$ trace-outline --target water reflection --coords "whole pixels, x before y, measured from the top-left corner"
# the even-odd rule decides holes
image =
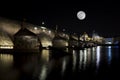
[[[83,50],[80,50],[79,55],[79,69],[82,69],[83,57],[84,59],[83,54],[84,54]]]
[[[91,48],[88,48],[87,51],[87,66],[89,67],[91,63],[91,57],[92,51],[91,53]]]
[[[77,59],[77,55],[76,57],[77,54],[75,50],[74,49],[72,53],[73,55],[73,71],[75,70]]]
[[[79,69],[81,70],[85,70],[91,67],[94,67],[94,70],[96,66],[98,68],[95,70],[98,70],[100,65],[101,57],[101,48],[102,50],[101,46],[97,46],[99,47],[85,48],[84,50],[80,50],[79,53]],[[110,51],[109,49],[109,53],[110,55]]]
[[[40,67],[41,67],[41,71],[39,77],[40,80],[45,80],[47,76],[48,72],[48,66],[49,60],[50,56],[49,58],[50,54],[50,51],[48,50],[42,50],[41,56],[41,60],[43,64],[42,63]],[[45,63],[43,63],[43,62],[44,62]]]
[[[54,56],[50,54],[52,54],[54,53],[49,50],[43,50],[39,53],[34,53],[27,55],[22,53],[22,55],[14,54],[16,55],[1,53],[0,56],[0,80],[65,80],[70,79],[72,80],[76,78],[76,77],[80,79],[81,79],[82,76],[88,77],[87,76],[96,74],[96,70],[98,74],[96,75],[102,74],[106,71],[110,72],[107,70],[108,66],[115,66],[113,65],[112,65],[111,61],[116,60],[118,60],[115,58],[119,58],[118,52],[119,54],[119,48],[107,47],[96,46],[98,47],[86,48],[83,50],[72,50],[70,55],[54,58]],[[63,53],[61,52],[57,52],[61,54]],[[107,64],[107,68],[105,67]],[[99,71],[102,70],[104,71]],[[104,69],[101,69],[102,68]],[[99,73],[100,72],[102,73]]]
[[[79,69],[85,69],[90,66],[92,65],[93,67],[96,62],[96,47],[92,47],[94,48],[85,48],[84,50],[80,50],[79,53]]]
[[[92,52],[91,56],[92,54],[92,64],[96,63],[96,56],[95,58],[96,54],[96,47],[93,47],[92,50],[91,54]]]
[[[45,80],[47,76],[47,66],[45,65],[43,65],[41,69],[41,74],[40,72],[39,79],[41,80]]]
[[[85,69],[86,68],[87,60],[87,49],[84,50],[83,61],[83,68]]]
[[[42,60],[46,62],[48,62],[50,57],[49,58],[50,54],[50,51],[48,50],[42,50],[41,56],[41,60]]]
[[[66,70],[68,62],[69,62],[69,57],[63,57],[62,62],[62,68],[61,72],[62,76],[63,76]]]
[[[108,64],[111,64],[112,55],[111,46],[108,46],[108,52],[107,50],[108,54]]]
[[[64,74],[66,67],[66,62],[65,57],[63,60],[61,73],[62,73],[62,76]]]
[[[4,66],[12,66],[13,62],[13,55],[7,54],[0,54],[0,61],[3,65],[4,63]]]
[[[15,68],[13,68],[13,63],[14,63],[13,59],[13,55],[9,54],[1,53],[0,56],[0,80],[17,80],[18,78],[18,74],[19,74]]]
[[[98,46],[96,50],[97,50],[96,55],[96,62],[97,70],[99,68],[100,60],[101,55],[100,54],[101,50],[101,46]]]

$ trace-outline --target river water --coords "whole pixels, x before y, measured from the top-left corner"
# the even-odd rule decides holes
[[[22,53],[18,55],[17,53],[13,55],[14,54],[4,53],[0,53],[0,80],[112,80],[119,80],[120,78],[120,57],[120,53],[119,49],[120,49],[118,46],[107,46],[101,47],[103,46],[96,46],[98,47],[86,48],[83,50],[71,50],[69,54],[71,55],[68,55],[60,57],[52,56],[53,52],[49,50],[43,50],[39,53],[25,54]],[[55,54],[62,54],[62,52],[58,52]]]

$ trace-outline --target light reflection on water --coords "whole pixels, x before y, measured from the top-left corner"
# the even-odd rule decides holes
[[[45,80],[47,76],[47,66],[45,65],[43,65],[41,69],[41,72],[39,78],[41,80]]]
[[[92,50],[92,63],[95,63],[95,57],[93,56],[96,56],[96,47],[93,47]]]
[[[73,55],[73,72],[75,70],[76,64],[77,59],[76,52],[74,49],[72,53]]]
[[[100,55],[101,47],[102,46],[98,46],[97,48],[96,57],[96,65],[98,69],[99,67],[100,61],[101,53]]]
[[[14,68],[13,67],[14,60],[13,59],[13,55],[9,54],[7,54],[1,53],[0,56],[0,80],[17,80],[18,78],[19,73],[18,73],[16,69]]]
[[[80,50],[79,57],[79,68],[82,69],[82,65],[83,59],[84,58],[83,55],[84,54],[83,50]]]
[[[87,60],[87,50],[85,48],[83,58],[83,68],[85,69],[86,68]]]
[[[69,58],[68,57],[64,57],[62,60],[62,68],[61,73],[63,77],[66,70],[68,64]]]
[[[112,55],[111,46],[108,46],[108,52],[107,50],[108,54],[108,64],[111,64]]]
[[[97,60],[97,64],[96,65],[100,64],[98,63],[99,61],[97,58],[96,60],[96,56],[97,50],[96,52],[96,47],[92,47],[94,48],[85,48],[84,50],[80,50],[79,53],[79,69],[85,69],[91,65],[91,64],[95,64],[96,62],[95,61]],[[99,55],[98,54],[98,56],[99,56]]]
[[[67,65],[65,58],[63,60],[61,73],[62,73],[62,76],[64,74],[66,67],[66,63]]]
[[[82,74],[82,71],[88,70],[89,68],[93,70],[98,73],[99,73],[99,69],[101,69],[100,65],[101,66],[103,62],[103,61],[108,63],[106,65],[110,66],[111,63],[113,58],[118,57],[119,50],[118,49],[120,48],[115,48],[108,46],[110,47],[105,47],[97,46],[99,47],[86,48],[83,50],[72,50],[70,54],[69,52],[70,55],[65,56],[56,58],[55,59],[53,55],[51,59],[51,55],[53,53],[49,50],[42,50],[41,53],[36,53],[29,55],[22,55],[16,56],[11,54],[7,54],[1,53],[0,56],[0,74],[4,74],[5,75],[0,75],[0,80],[7,80],[6,76],[9,77],[11,76],[12,77],[8,79],[11,80],[23,80],[27,79],[38,80],[49,80],[53,79],[54,80],[58,79],[61,80],[66,80],[66,77],[66,76],[73,74],[77,72]],[[61,52],[59,53],[54,53],[57,54],[62,54]],[[118,55],[117,56],[113,56],[113,54],[114,53],[114,55]],[[69,77],[73,78],[73,76],[69,76]],[[86,76],[88,76],[87,74],[86,72]],[[117,51],[116,52],[112,52],[115,51]],[[69,78],[67,77],[67,78],[68,80]],[[117,50],[112,50],[115,49]],[[79,75],[78,73],[77,75]],[[3,67],[4,66],[6,67]],[[5,74],[6,73],[8,74]],[[55,77],[56,76],[58,77]],[[62,79],[61,78],[62,76]],[[65,76],[65,79],[64,78]]]
[[[13,55],[7,54],[0,54],[0,61],[3,65],[4,63],[4,67],[5,65],[8,66],[12,66],[13,62]]]
[[[41,67],[41,71],[39,77],[40,80],[45,80],[47,76],[48,72],[48,69],[49,57],[50,56],[49,53],[50,55],[49,50],[42,50],[41,56],[41,60],[44,62],[43,65],[39,66]]]
[[[49,50],[42,50],[41,56],[41,60],[46,61],[44,62],[48,62],[49,61],[49,57],[50,55]]]

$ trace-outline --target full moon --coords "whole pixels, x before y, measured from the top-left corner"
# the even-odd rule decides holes
[[[86,15],[84,11],[80,11],[77,13],[77,17],[80,21],[81,20],[85,19]]]

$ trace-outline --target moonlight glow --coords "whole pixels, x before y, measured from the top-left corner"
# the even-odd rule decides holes
[[[85,19],[86,15],[84,11],[80,11],[77,13],[77,17],[80,21],[81,20]]]

